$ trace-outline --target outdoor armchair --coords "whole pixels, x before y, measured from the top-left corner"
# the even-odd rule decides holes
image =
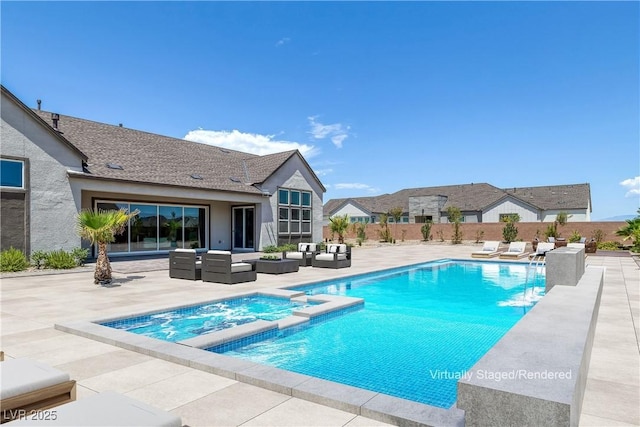
[[[344,244],[328,244],[325,253],[314,253],[312,260],[312,267],[329,268],[343,268],[351,266],[351,248]]]
[[[169,272],[170,278],[175,278],[191,280],[197,280],[201,278],[201,261],[197,260],[197,255],[195,249],[176,249],[170,252],[170,270]]]
[[[202,255],[202,280],[206,282],[212,282],[228,284],[232,284],[244,282],[255,281],[257,276],[255,268],[257,264],[243,263],[243,262],[233,264],[230,251],[211,250]]]
[[[313,255],[319,253],[319,250],[317,249],[318,245],[314,243],[299,243],[298,246],[297,251],[293,251],[289,252],[285,251],[282,256],[283,259],[293,259],[298,260],[300,268],[301,267],[311,266],[312,264]]]

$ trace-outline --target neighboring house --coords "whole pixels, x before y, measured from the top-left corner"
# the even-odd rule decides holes
[[[175,248],[258,250],[267,245],[304,241],[320,241],[322,237],[322,199],[325,188],[298,150],[261,156],[149,133],[28,108],[9,91],[2,86],[1,121],[1,248],[16,247],[30,253],[36,250],[71,249],[82,245],[75,228],[76,213],[81,209],[118,209],[139,210],[139,214],[109,248],[111,255],[134,255],[166,252]]]
[[[501,189],[486,183],[470,184],[404,189],[392,194],[385,194],[381,196],[331,199],[324,205],[324,216],[325,224],[329,217],[348,214],[352,222],[363,222],[378,223],[381,215],[389,212],[392,208],[400,207],[404,210],[400,223],[422,223],[426,221],[437,223],[447,222],[447,209],[452,206],[461,209],[463,222],[475,223],[482,222],[486,223],[498,222],[507,215],[518,214],[522,222],[553,222],[559,212],[566,212],[569,216],[569,221],[589,221],[592,209],[589,183],[581,184]]]

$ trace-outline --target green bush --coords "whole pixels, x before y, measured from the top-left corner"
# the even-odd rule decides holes
[[[0,252],[0,271],[5,272],[10,272],[23,271],[30,265],[24,253],[21,251],[10,246],[10,249]]]
[[[580,234],[577,230],[574,230],[569,238],[569,242],[572,243],[574,243],[579,242],[582,236]]]
[[[510,243],[516,240],[518,235],[518,230],[514,223],[510,221],[508,222],[507,222],[503,229],[503,238],[505,242]]]
[[[616,242],[610,241],[604,241],[597,244],[598,249],[603,250],[618,250],[620,245]]]
[[[431,235],[432,221],[426,221],[421,227],[421,231],[423,238],[424,242],[429,240]]]
[[[74,268],[78,265],[75,257],[70,253],[60,249],[61,250],[52,251],[47,254],[47,258],[45,262],[45,267],[53,269],[67,269]]]
[[[268,245],[263,248],[263,252],[266,253],[275,253],[279,251],[278,247],[274,245]]]
[[[40,250],[32,252],[31,257],[32,264],[38,269],[40,269],[44,267],[47,256],[47,252]]]
[[[71,252],[71,254],[74,258],[76,261],[76,265],[79,266],[84,266],[86,260],[89,254],[89,249],[87,248],[74,248]]]
[[[278,252],[288,252],[297,251],[298,247],[296,244],[290,243],[289,244],[285,244],[278,247]]]

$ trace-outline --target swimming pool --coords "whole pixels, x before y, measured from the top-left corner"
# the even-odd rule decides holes
[[[298,302],[287,299],[253,295],[244,297],[185,307],[173,310],[101,323],[105,326],[168,341],[175,342],[253,322],[257,320],[278,320],[290,315],[295,310],[311,306],[314,302]]]
[[[327,294],[364,298],[365,308],[320,322],[284,329],[262,341],[239,340],[233,345],[214,347],[209,350],[296,372],[443,408],[450,408],[455,403],[457,382],[544,294],[544,276],[540,274],[527,276],[527,264],[442,260],[441,261],[296,288],[310,295]]]

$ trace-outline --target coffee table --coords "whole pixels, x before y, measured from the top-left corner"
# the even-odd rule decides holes
[[[242,262],[248,263],[256,265],[255,271],[258,273],[273,274],[281,274],[295,272],[299,271],[299,264],[297,260],[280,259],[278,260],[269,260],[254,259],[250,260],[243,260]]]

